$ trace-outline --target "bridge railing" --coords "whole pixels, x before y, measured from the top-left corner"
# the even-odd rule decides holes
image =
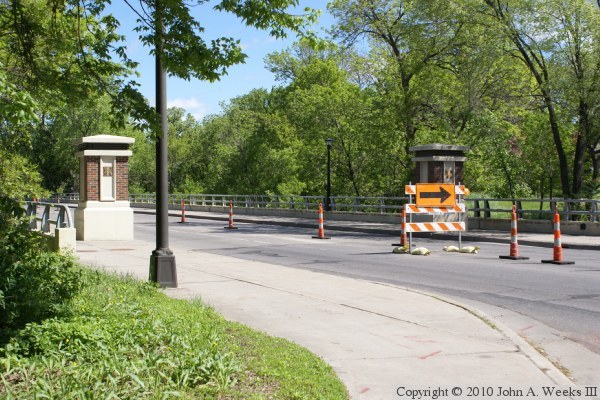
[[[563,199],[559,198],[545,199],[470,198],[465,198],[469,217],[488,219],[510,219],[513,204],[516,205],[518,217],[522,219],[543,220],[551,220],[554,210],[558,209],[562,220],[569,221],[579,221],[600,222],[600,200],[588,199]],[[235,207],[300,210],[316,210],[319,203],[325,203],[325,196],[241,195],[209,194],[170,194],[169,199],[169,204],[176,205],[180,204],[182,199],[187,205],[210,207],[228,207],[231,200]],[[332,211],[342,212],[367,213],[400,213],[404,204],[408,202],[408,197],[373,197],[331,196]],[[155,204],[155,194],[130,194],[130,200],[131,204]],[[78,200],[78,194],[68,194],[56,200],[63,202],[72,202]]]
[[[228,207],[231,200],[235,207],[298,210],[317,210],[319,203],[325,204],[325,197],[321,196],[269,195],[232,195],[210,194],[170,194],[168,203],[173,205],[180,204],[182,199],[187,204],[195,206],[214,207]],[[408,199],[404,197],[367,197],[331,196],[331,206],[333,211],[358,212],[381,213],[399,213]],[[130,202],[136,204],[155,204],[155,194],[131,194]]]
[[[38,230],[44,233],[50,234],[54,234],[54,228],[73,228],[75,227],[70,208],[64,204],[57,204],[45,202],[27,201],[25,206],[26,210],[26,216],[31,217],[30,229],[34,230]]]
[[[467,198],[466,202],[468,206],[469,216],[486,219],[497,218],[510,218],[512,211],[512,205],[515,204],[517,214],[519,219],[544,220],[551,220],[555,210],[558,210],[562,220],[569,221],[577,221],[600,222],[600,200],[580,199],[562,199],[558,198],[546,199],[512,199],[490,198]]]

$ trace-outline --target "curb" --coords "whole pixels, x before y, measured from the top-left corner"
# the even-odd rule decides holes
[[[397,288],[432,298],[462,309],[478,318],[491,329],[497,330],[508,340],[515,345],[515,347],[541,371],[558,385],[563,386],[573,385],[573,382],[558,369],[550,360],[539,353],[533,346],[511,329],[501,322],[491,317],[482,311],[465,305],[455,300],[449,299],[443,296],[409,288],[366,280],[368,282]]]

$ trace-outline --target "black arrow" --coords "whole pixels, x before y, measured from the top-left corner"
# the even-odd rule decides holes
[[[420,192],[419,195],[420,198],[438,198],[440,199],[440,203],[444,203],[451,195],[449,192],[442,187],[439,187],[439,192]]]

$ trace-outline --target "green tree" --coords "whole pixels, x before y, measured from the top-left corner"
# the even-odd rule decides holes
[[[517,0],[502,3],[491,0],[485,0],[491,19],[496,21],[498,32],[502,33],[513,46],[514,55],[526,65],[534,78],[541,100],[541,104],[546,112],[560,168],[560,176],[562,191],[565,196],[577,195],[582,188],[583,162],[586,143],[590,138],[589,111],[590,88],[597,74],[598,65],[597,58],[598,48],[593,36],[594,32],[593,24],[586,28],[590,22],[597,21],[597,11],[584,1],[575,1],[565,5],[560,2],[523,1]],[[568,110],[562,107],[562,100],[566,98],[564,90],[558,92],[558,79],[556,57],[562,57],[570,66],[573,78],[571,83],[577,87],[578,120],[572,166],[573,172],[569,173],[568,149],[565,144],[566,136],[561,128],[561,114]]]
[[[209,167],[211,172],[211,177],[222,177],[218,181],[208,186],[218,191],[227,192],[289,194],[296,194],[304,191],[304,186],[298,179],[298,152],[301,146],[294,129],[287,120],[272,103],[278,96],[263,90],[254,90],[247,94],[231,100],[230,104],[226,106],[223,114],[210,120],[206,125],[207,138],[212,143],[211,150],[215,155],[213,165]]]
[[[47,126],[61,118],[61,113],[70,106],[76,106],[81,100],[107,94],[111,100],[113,123],[123,126],[125,122],[130,122],[148,132],[155,132],[157,116],[138,91],[136,81],[130,78],[137,64],[128,57],[123,37],[116,33],[119,23],[110,13],[110,1],[69,0],[57,3],[38,0],[17,0],[0,4],[0,33],[3,37],[0,47],[0,63],[8,73],[0,75],[3,92],[0,102],[4,118],[0,121],[3,143],[21,140],[28,145],[32,130],[49,137]],[[198,19],[191,15],[191,5],[181,2],[168,2],[140,1],[136,30],[153,53],[157,40],[157,20],[164,25],[163,65],[170,75],[185,79],[196,78],[212,81],[219,79],[231,65],[242,62],[245,58],[239,40],[227,36],[206,42],[201,35],[204,29]],[[216,2],[200,0],[197,5],[214,5],[213,11],[233,13],[250,26],[268,30],[273,36],[284,37],[289,31],[304,33],[303,27],[317,16],[316,12],[305,8],[305,15],[292,15],[287,7],[298,6],[298,0],[286,0],[274,2],[242,2],[227,0]],[[16,120],[21,123],[39,124],[38,128],[16,126]],[[119,62],[112,61],[116,53]],[[48,182],[52,186],[57,186],[57,182]],[[156,4],[160,6],[157,14]]]
[[[600,142],[600,125],[596,121],[600,113],[600,12],[595,6],[586,1],[571,0],[566,2],[550,2],[551,8],[554,12],[548,13],[557,29],[552,32],[556,50],[552,58],[553,63],[557,66],[552,70],[557,76],[557,89],[563,93],[568,102],[566,109],[576,122],[576,144],[573,162],[573,177],[572,192],[577,195],[583,187],[584,175],[586,169],[584,152],[586,152],[592,169],[591,182],[593,186],[598,186],[599,162],[599,157],[596,151]]]
[[[430,66],[435,64],[437,58],[442,56],[456,45],[463,22],[463,17],[450,1],[375,0],[335,0],[329,4],[329,10],[338,20],[333,30],[334,37],[340,39],[344,44],[353,45],[361,39],[367,39],[368,44],[383,62],[383,71],[387,72],[389,78],[380,81],[382,90],[386,93],[389,103],[387,107],[393,108],[402,133],[401,137],[403,149],[406,157],[409,147],[415,143],[419,127],[418,120],[422,103],[418,89],[414,84],[415,79],[423,75],[427,76]]]

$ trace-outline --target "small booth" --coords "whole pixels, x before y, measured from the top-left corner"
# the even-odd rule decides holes
[[[458,185],[464,183],[463,176],[463,165],[467,158],[465,154],[469,149],[469,147],[443,144],[429,144],[411,147],[408,150],[416,155],[412,160],[416,165],[414,173],[414,181],[418,183],[445,183]]]
[[[466,154],[470,147],[435,143],[410,147],[409,151],[415,154],[412,160],[415,164],[415,168],[413,172],[414,182],[418,184],[428,184],[435,183],[441,186],[450,185],[456,185],[457,190],[459,190],[459,185],[464,185],[463,166],[467,159]],[[451,222],[458,221],[467,222],[467,212],[449,212],[447,213],[419,214],[411,215],[411,221],[418,222]],[[451,190],[454,197],[455,190]],[[461,204],[465,201],[460,199]]]
[[[133,240],[133,211],[130,207],[128,187],[129,158],[132,154],[130,147],[134,142],[135,138],[107,135],[96,135],[78,139],[73,143],[78,147],[75,156],[79,158],[80,168],[80,182],[79,189],[80,197],[77,209],[75,213],[76,240]]]

